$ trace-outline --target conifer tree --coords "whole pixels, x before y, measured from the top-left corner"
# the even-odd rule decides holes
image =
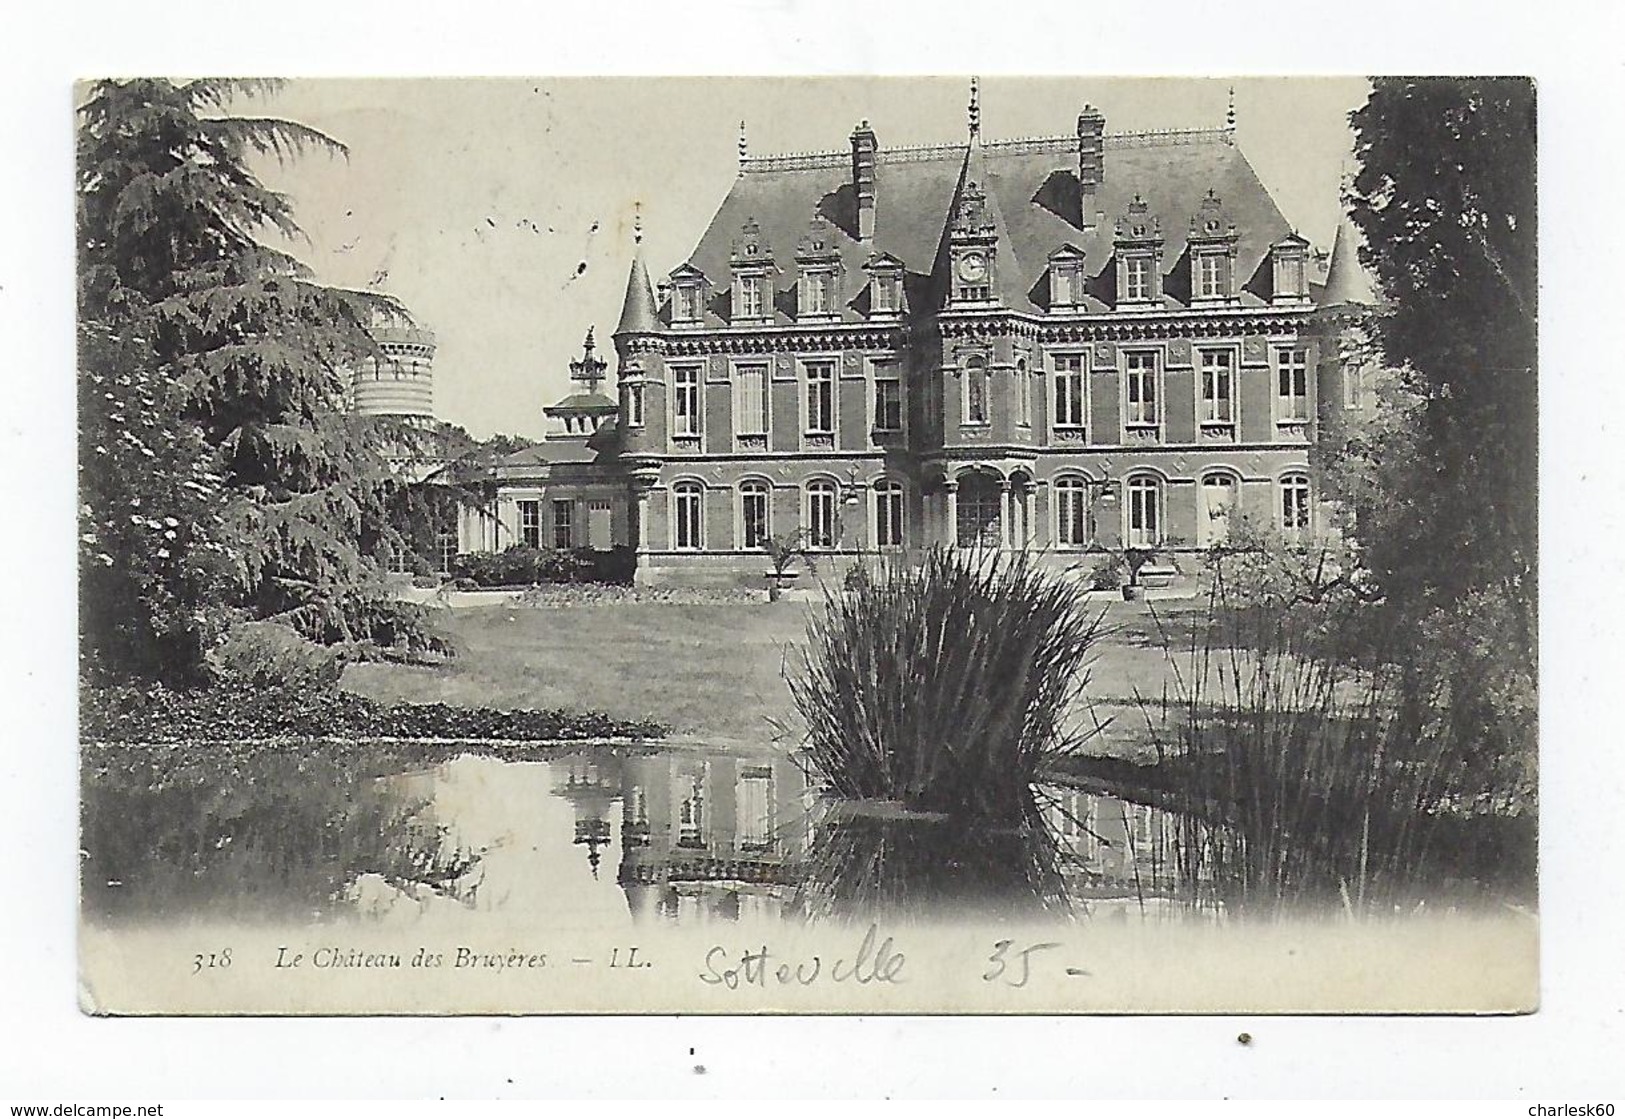
[[[385,432],[342,409],[346,370],[379,353],[367,329],[378,317],[402,314],[388,298],[318,285],[296,259],[261,242],[269,234],[298,238],[290,200],[260,183],[248,164],[254,153],[285,159],[309,151],[343,154],[342,145],[296,122],[227,113],[237,100],[270,92],[274,82],[138,80],[99,82],[86,90],[79,112],[77,160],[80,441],[81,648],[86,669],[121,676],[197,679],[207,650],[236,619],[281,619],[315,641],[369,643],[426,640],[417,619],[382,595],[375,555],[395,535],[387,519],[390,496],[399,486],[379,452]]]

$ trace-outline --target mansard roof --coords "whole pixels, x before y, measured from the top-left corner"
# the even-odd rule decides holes
[[[1095,193],[1093,226],[1080,229],[1077,140],[983,141],[974,157],[967,144],[879,152],[873,241],[857,240],[857,208],[849,153],[749,159],[687,262],[712,277],[728,277],[731,247],[746,219],[756,218],[765,244],[781,260],[792,260],[811,213],[819,213],[831,223],[834,246],[847,276],[842,317],[851,322],[862,318],[851,305],[864,285],[863,265],[878,252],[899,258],[918,284],[944,275],[938,260],[967,169],[974,173],[999,221],[997,268],[1004,302],[1021,311],[1042,310],[1047,291],[1046,274],[1051,253],[1068,242],[1085,251],[1089,275],[1104,275],[1111,266],[1116,218],[1138,194],[1163,221],[1165,267],[1172,268],[1183,255],[1190,222],[1210,190],[1222,199],[1227,216],[1237,226],[1238,287],[1267,262],[1270,248],[1292,230],[1243,153],[1223,130],[1106,136],[1103,181]],[[707,309],[707,322],[724,326],[728,301],[717,298]],[[1266,301],[1244,289],[1242,304],[1261,307]],[[1084,308],[1104,310],[1107,304],[1091,296]],[[775,319],[790,323],[784,300]],[[779,281],[784,288],[796,282],[791,273]]]

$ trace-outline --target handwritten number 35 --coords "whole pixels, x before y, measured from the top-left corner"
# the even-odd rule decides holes
[[[995,942],[995,951],[987,958],[989,965],[982,978],[990,982],[1001,979],[1011,987],[1022,987],[1029,981],[1031,970],[1031,954],[1061,946],[1054,942],[1034,944],[1012,952],[1013,941],[1006,939]]]

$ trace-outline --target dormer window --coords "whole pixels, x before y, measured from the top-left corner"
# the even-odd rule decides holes
[[[899,309],[897,305],[897,285],[895,281],[888,277],[872,281],[872,309],[878,314],[894,314]]]
[[[1229,219],[1216,193],[1210,189],[1191,220],[1188,242],[1191,272],[1191,296],[1193,303],[1229,301],[1235,294],[1234,269],[1238,237],[1235,226]]]
[[[1271,246],[1271,270],[1272,274],[1271,303],[1294,303],[1308,298],[1307,265],[1308,242],[1295,233]]]
[[[798,315],[803,318],[832,316],[836,311],[836,293],[835,274],[832,269],[806,269],[801,274],[798,302]]]
[[[732,319],[737,322],[764,321],[772,316],[771,283],[776,269],[770,252],[762,236],[759,225],[753,217],[744,223],[739,237],[734,241],[730,258],[732,277]]]
[[[835,229],[821,216],[814,216],[798,246],[796,260],[798,268],[797,318],[802,319],[834,318],[839,315],[839,286],[840,260],[835,239]]]
[[[1065,310],[1079,307],[1084,303],[1085,291],[1084,253],[1069,243],[1050,255],[1049,259],[1050,303],[1052,308]]]
[[[1204,252],[1195,255],[1195,297],[1199,299],[1221,299],[1226,297],[1229,291],[1228,278],[1225,266],[1228,259],[1220,252]]]
[[[1159,303],[1162,297],[1161,276],[1161,253],[1163,241],[1159,218],[1150,213],[1148,203],[1137,194],[1116,224],[1114,245],[1117,262],[1117,304],[1140,305]]]
[[[765,304],[763,296],[763,276],[740,276],[738,283],[735,311],[736,317],[740,319],[755,319],[763,317]]]
[[[690,265],[685,265],[672,273],[671,280],[672,293],[671,316],[674,325],[697,325],[703,318],[705,306],[706,277],[700,270]]]

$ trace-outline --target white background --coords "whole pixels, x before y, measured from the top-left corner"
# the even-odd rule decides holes
[[[4,206],[0,208],[0,420],[6,561],[0,651],[5,720],[0,733],[0,1097],[4,1102],[264,1097],[715,1095],[1487,1096],[1539,1101],[1621,1095],[1625,1057],[1625,936],[1621,936],[1621,681],[1621,376],[1614,328],[1622,285],[1621,28],[1613,11],[1577,16],[1552,5],[1370,3],[1321,8],[1277,3],[1055,3],[907,5],[896,0],[584,6],[563,10],[414,3],[280,2],[241,6],[190,2],[11,6],[0,30]],[[1506,1019],[917,1019],[91,1020],[77,1013],[74,994],[75,841],[71,79],[109,74],[939,73],[1532,73],[1540,81],[1542,233],[1543,1009],[1533,1017]]]

